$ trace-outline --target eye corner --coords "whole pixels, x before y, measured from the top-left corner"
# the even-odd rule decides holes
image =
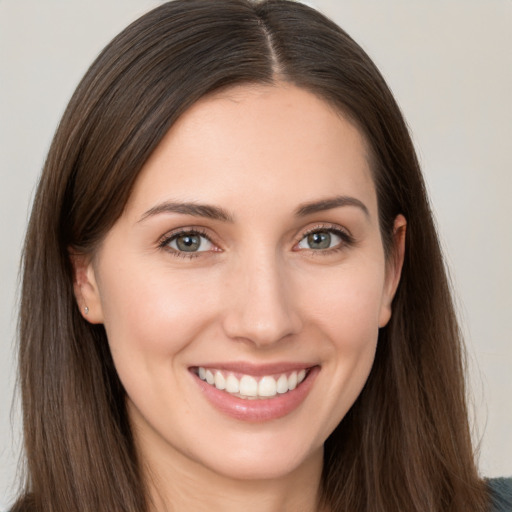
[[[205,256],[209,253],[222,252],[222,249],[213,241],[211,236],[203,229],[195,227],[187,227],[174,230],[163,235],[157,242],[158,248],[163,250],[176,257],[194,258],[196,257]]]
[[[293,250],[297,252],[304,251],[308,251],[312,254],[321,254],[325,255],[342,250],[355,245],[356,241],[348,230],[340,226],[329,224],[318,224],[301,233],[293,246]],[[316,243],[317,247],[310,246]]]

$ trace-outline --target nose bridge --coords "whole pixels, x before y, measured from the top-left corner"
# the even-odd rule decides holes
[[[225,330],[229,337],[248,340],[259,346],[271,345],[288,336],[297,332],[300,328],[300,319],[293,302],[291,285],[285,263],[275,251],[259,251],[239,260],[230,278],[231,284],[231,296],[227,304],[227,309],[225,319]]]

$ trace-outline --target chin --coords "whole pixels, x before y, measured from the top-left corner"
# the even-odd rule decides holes
[[[230,443],[228,447],[220,447],[217,453],[211,451],[195,460],[202,466],[223,477],[235,480],[270,480],[283,479],[290,475],[313,468],[321,467],[323,463],[323,443],[318,446],[305,449],[306,441],[297,439],[294,443],[288,435],[284,440],[277,436],[266,440],[264,436],[257,436],[244,443],[236,442]]]

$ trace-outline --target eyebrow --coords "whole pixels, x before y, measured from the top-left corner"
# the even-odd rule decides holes
[[[141,222],[146,219],[164,213],[174,213],[187,215],[232,223],[234,222],[234,217],[221,207],[216,206],[191,202],[163,202],[153,207],[144,213],[138,222]],[[353,206],[361,209],[368,218],[369,216],[369,210],[361,201],[353,197],[345,196],[337,196],[335,197],[301,204],[295,211],[295,216],[300,217],[304,217],[315,213],[346,206]]]
[[[149,217],[164,213],[177,213],[227,222],[234,222],[233,217],[225,210],[219,207],[205,204],[199,204],[192,202],[165,202],[155,206],[144,213],[139,221],[140,222]]]
[[[336,196],[334,197],[312,202],[305,203],[299,206],[296,210],[295,215],[299,217],[307,216],[315,213],[340,207],[349,206],[360,208],[368,218],[370,215],[368,209],[363,202],[356,198],[348,196]]]

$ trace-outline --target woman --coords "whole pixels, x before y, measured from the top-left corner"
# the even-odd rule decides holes
[[[488,511],[492,507],[488,486],[477,475],[467,422],[459,335],[438,243],[414,150],[397,105],[373,63],[342,30],[313,10],[293,2],[180,0],[162,5],[127,28],[100,55],[76,90],[54,139],[36,197],[26,239],[20,326],[20,368],[27,463],[26,491],[12,510],[93,511],[236,510],[371,511]]]

